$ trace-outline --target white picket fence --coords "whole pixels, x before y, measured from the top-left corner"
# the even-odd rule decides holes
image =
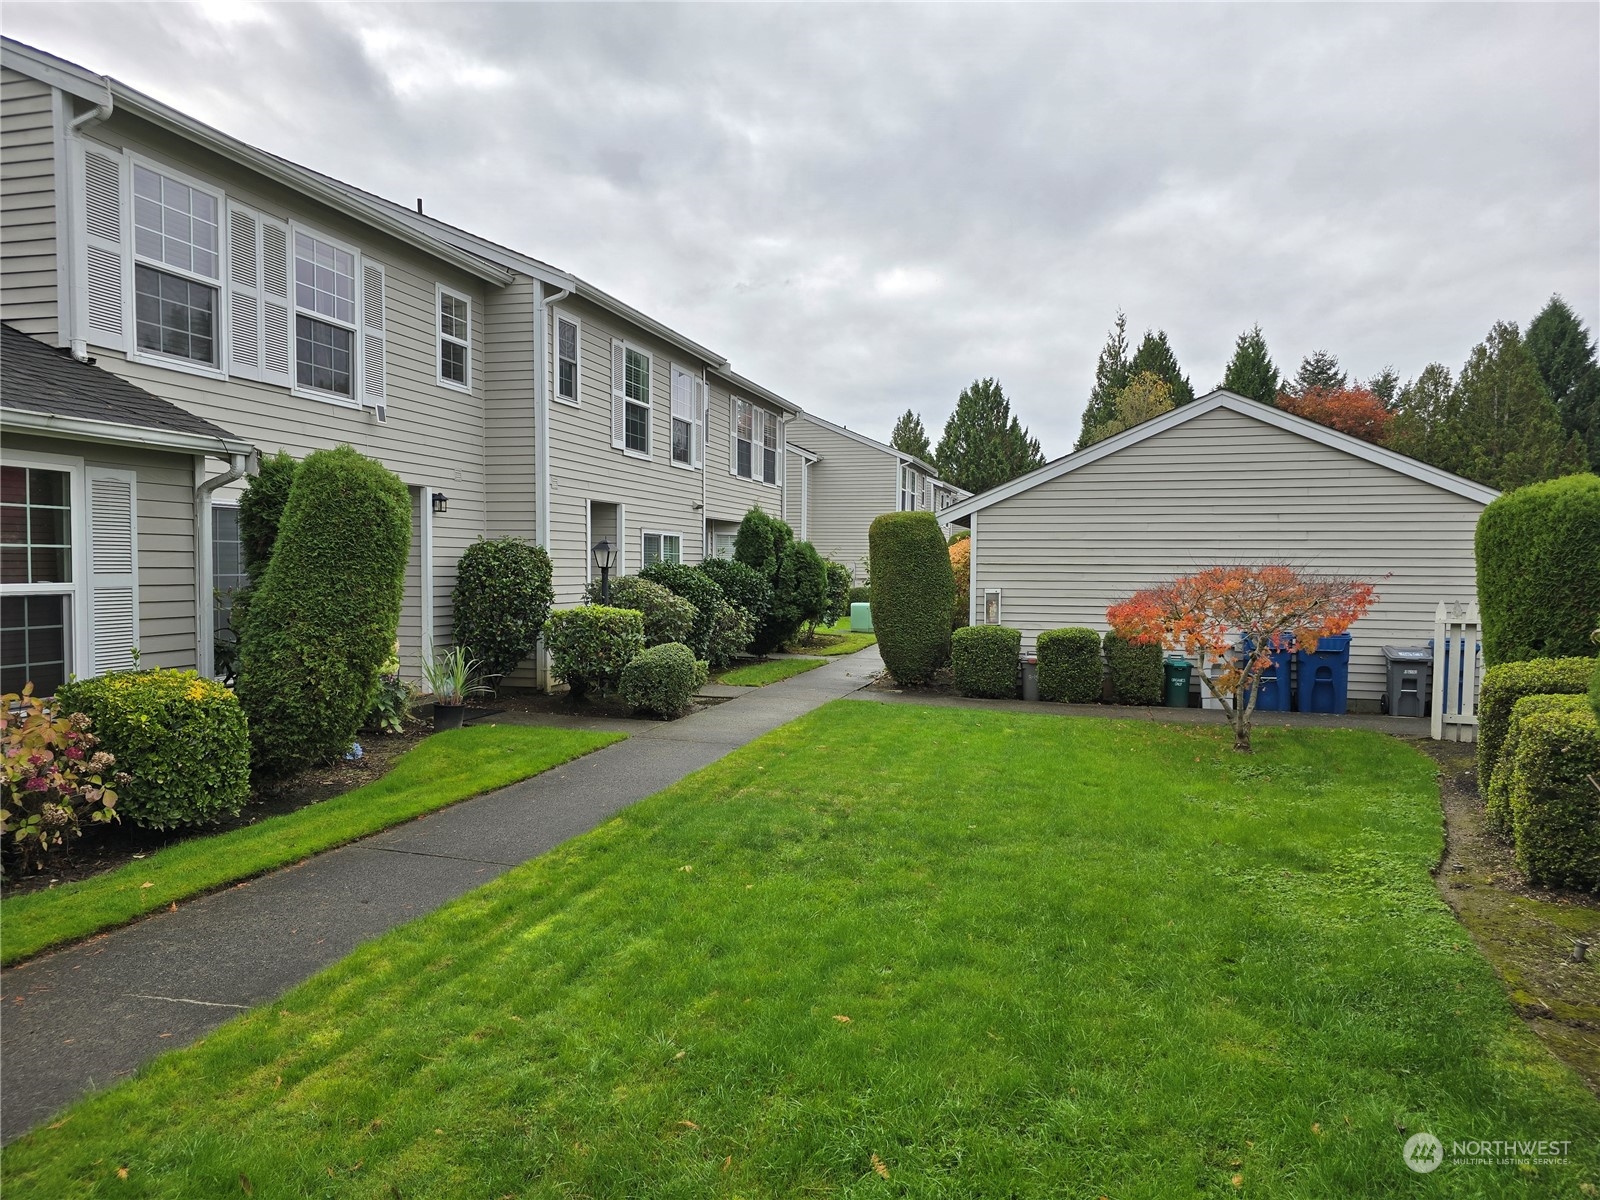
[[[1436,609],[1432,685],[1432,739],[1471,742],[1477,739],[1477,705],[1483,672],[1480,617],[1477,603],[1448,606],[1442,601]]]

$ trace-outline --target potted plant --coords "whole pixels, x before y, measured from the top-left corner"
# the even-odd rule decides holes
[[[423,673],[433,695],[433,718],[435,731],[462,727],[467,698],[482,693],[485,689],[473,681],[479,665],[477,661],[467,658],[464,648],[457,646],[440,653],[423,665]]]

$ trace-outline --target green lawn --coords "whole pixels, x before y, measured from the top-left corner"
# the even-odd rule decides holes
[[[0,904],[0,960],[7,965],[44,950],[124,923],[167,905],[301,859],[456,802],[519,781],[620,739],[623,735],[511,726],[477,726],[433,735],[404,754],[383,778],[334,798],[236,830],[177,843],[126,867],[84,880],[8,899]]]
[[[798,641],[787,648],[796,653],[835,656],[852,653],[874,644],[876,640],[874,633],[851,633],[848,616],[832,625],[819,630],[811,642]]]
[[[789,658],[785,659],[772,659],[730,669],[717,677],[716,681],[726,685],[757,687],[781,681],[825,665],[824,660],[820,658],[803,659]]]
[[[432,915],[375,940],[309,982],[82,1104],[4,1152],[8,1199],[92,1195],[183,1196],[779,1197],[1572,1196],[1600,1177],[1600,1106],[1516,1019],[1495,977],[1440,900],[1430,875],[1442,838],[1433,763],[1396,740],[1357,731],[1258,729],[1253,757],[1232,754],[1224,729],[840,702],[789,725]],[[1401,1163],[1402,1128],[1452,1138],[1569,1139],[1575,1161],[1536,1170],[1449,1164],[1422,1180]]]

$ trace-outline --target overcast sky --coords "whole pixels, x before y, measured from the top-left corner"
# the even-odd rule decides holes
[[[1558,291],[1594,330],[1600,290],[1600,5],[1042,6],[429,5],[40,5],[6,2],[5,33],[135,86],[246,141],[458,224],[574,272],[730,358],[736,369],[824,416],[885,439],[898,412],[918,409],[936,440],[962,386],[995,375],[1050,458],[1071,449],[1105,332],[1120,307],[1133,333],[1164,327],[1198,393],[1217,384],[1238,332],[1258,321],[1281,368],[1322,347],[1363,378],[1391,363],[1405,379],[1436,359],[1456,369],[1497,318],[1525,323]]]

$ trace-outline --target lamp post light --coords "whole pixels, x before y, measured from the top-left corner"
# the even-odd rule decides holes
[[[610,605],[609,574],[616,561],[616,550],[605,537],[592,547],[592,556],[594,564],[600,572],[601,590],[601,604]]]

